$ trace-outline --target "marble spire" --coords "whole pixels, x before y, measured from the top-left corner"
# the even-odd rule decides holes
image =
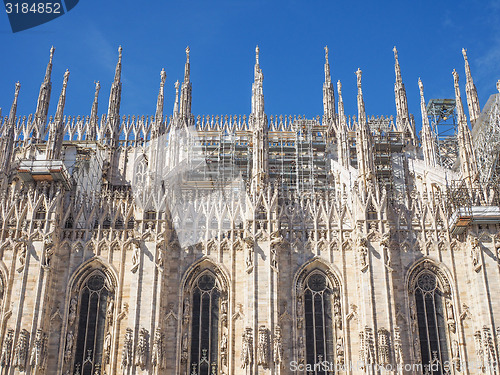
[[[190,79],[190,50],[189,46],[185,49],[186,55],[186,59],[184,76],[184,80],[181,87],[180,105],[180,109],[179,111],[182,118],[187,119],[191,117],[192,90],[192,85]]]
[[[339,111],[338,118],[339,122],[337,134],[338,152],[338,159],[340,164],[345,168],[349,168],[349,153],[348,134],[348,130],[346,118],[344,111],[344,106],[342,94],[342,85],[340,79],[337,83],[338,98],[339,102],[338,111]]]
[[[98,81],[96,82],[95,83],[95,94],[92,106],[91,111],[89,126],[87,133],[87,140],[92,140],[90,141],[96,140],[96,137],[98,129],[98,97],[100,89],[100,82]]]
[[[47,160],[59,159],[61,155],[62,144],[64,137],[64,109],[66,98],[66,93],[67,85],[69,77],[69,70],[66,71],[64,75],[63,84],[57,107],[55,117],[53,122],[51,123],[49,131],[49,137],[47,143]]]
[[[358,115],[358,122],[356,128],[356,146],[359,177],[362,183],[362,186],[366,192],[368,186],[375,181],[375,171],[371,133],[367,121],[361,83],[362,70],[358,68],[356,72],[358,93],[357,95]]]
[[[432,167],[436,167],[436,150],[435,139],[432,133],[432,130],[429,123],[429,120],[425,102],[424,93],[424,87],[422,82],[419,77],[418,84],[420,91],[420,101],[422,120],[422,146],[424,157],[425,162],[427,166]]]
[[[13,102],[10,111],[9,116],[5,125],[4,133],[2,137],[0,137],[0,173],[8,174],[10,167],[14,145],[15,124],[16,118],[17,106],[19,93],[21,85],[18,81],[15,85],[15,93]]]
[[[337,130],[335,100],[335,96],[330,73],[329,55],[329,51],[327,46],[325,46],[325,67],[324,65],[325,80],[323,86],[323,109],[324,107],[323,123],[328,125],[329,128],[333,128],[336,132]]]
[[[395,45],[393,49],[395,61],[395,74],[396,78],[394,86],[395,96],[395,100],[397,113],[396,120],[396,126],[398,131],[402,132],[405,139],[411,138],[408,141],[413,145],[415,145],[415,137],[413,128],[410,121],[406,92],[404,84],[402,79],[400,66],[398,56],[398,52]]]
[[[469,113],[471,125],[473,127],[480,114],[480,106],[477,93],[476,87],[473,81],[467,56],[466,49],[462,48],[462,52],[464,59],[465,64],[466,84],[466,95]]]
[[[55,48],[52,46],[50,50],[50,55],[45,74],[44,79],[41,85],[37,102],[37,106],[35,116],[36,137],[42,137],[45,133],[45,129],[47,122],[48,111],[50,102],[51,91],[52,85],[51,80],[51,76],[53,63],[53,59]]]
[[[478,173],[477,167],[477,163],[474,150],[472,146],[472,139],[470,131],[467,124],[467,120],[465,115],[460,93],[459,82],[459,77],[457,72],[453,70],[454,83],[456,103],[457,119],[458,124],[457,133],[459,152],[461,170],[463,179],[466,180],[467,185],[471,188],[473,187],[473,183]]]

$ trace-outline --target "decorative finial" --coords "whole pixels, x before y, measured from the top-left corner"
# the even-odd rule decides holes
[[[324,47],[325,51],[325,59],[328,64],[328,60],[329,52],[328,46],[326,46]]]
[[[190,48],[188,45],[185,50],[186,54],[186,58],[189,63],[189,61]]]
[[[466,59],[467,61],[467,53],[466,55],[467,50],[464,48],[462,48],[462,53],[465,61]]]
[[[100,81],[94,81],[95,85],[95,96],[97,97],[100,90]]]
[[[337,89],[340,96],[341,94],[342,85],[340,80],[338,80],[337,85]]]
[[[119,54],[119,58],[121,61],[122,55],[122,46],[120,45],[118,50]]]
[[[15,94],[16,98],[18,96],[21,85],[19,81],[17,83],[16,81],[15,88]]]
[[[420,95],[423,96],[423,88],[424,90],[423,84],[419,76],[418,80],[418,84],[420,91]]]
[[[163,86],[166,80],[166,73],[163,67],[162,70],[160,74],[161,78],[161,83]]]
[[[355,73],[357,76],[357,87],[360,88],[361,88],[361,80],[362,72],[360,68],[358,68],[358,69]]]
[[[179,87],[179,81],[177,80],[174,85],[174,86],[177,91]]]
[[[258,45],[257,45],[255,50],[256,54],[256,64],[259,64],[259,54],[260,50]]]
[[[395,59],[398,60],[398,52],[396,46],[394,46],[393,49]]]
[[[64,83],[66,83],[69,77],[69,71],[67,68],[64,75]]]
[[[500,79],[499,79],[496,84],[497,89],[499,92],[500,94]]]
[[[53,46],[51,46],[50,53],[50,62],[52,62],[54,53],[55,51],[55,47]]]

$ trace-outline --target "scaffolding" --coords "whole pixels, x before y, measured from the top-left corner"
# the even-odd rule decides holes
[[[441,166],[450,169],[454,169],[458,158],[457,122],[456,109],[456,103],[454,99],[432,99],[428,102],[427,111],[434,136],[435,135],[437,151],[438,161]]]

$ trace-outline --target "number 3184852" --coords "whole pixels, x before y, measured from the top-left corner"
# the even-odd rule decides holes
[[[5,3],[7,14],[13,13],[18,14],[37,13],[41,14],[43,13],[50,14],[52,13],[57,14],[61,13],[61,3],[45,3],[42,2],[33,4],[23,3]]]

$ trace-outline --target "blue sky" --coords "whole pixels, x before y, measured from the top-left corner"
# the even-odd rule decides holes
[[[18,115],[27,115],[35,111],[38,92],[45,70],[51,45],[56,47],[52,79],[53,85],[50,113],[54,115],[65,69],[70,69],[65,115],[89,115],[94,93],[94,80],[102,82],[98,113],[106,113],[119,45],[123,45],[122,114],[149,115],[154,113],[162,67],[167,73],[165,113],[171,113],[175,96],[174,81],[182,81],[186,45],[191,47],[191,78],[193,85],[193,114],[248,114],[250,110],[255,44],[260,46],[260,60],[264,75],[265,106],[268,114],[322,115],[322,95],[324,46],[329,45],[333,81],[342,80],[346,114],[356,114],[356,68],[363,69],[363,90],[368,115],[394,115],[394,62],[392,48],[397,45],[410,110],[420,124],[418,77],[423,79],[426,99],[454,97],[452,69],[459,71],[462,92],[465,97],[465,77],[461,47],[467,48],[472,71],[482,108],[490,95],[497,92],[495,84],[500,77],[500,1],[357,1],[315,0],[305,1],[217,0],[153,1],[146,2],[82,0],[70,13],[43,25],[15,34],[11,32],[6,13],[0,17],[0,34],[2,49],[0,81],[0,106],[6,116],[12,103],[15,81],[21,81]]]

